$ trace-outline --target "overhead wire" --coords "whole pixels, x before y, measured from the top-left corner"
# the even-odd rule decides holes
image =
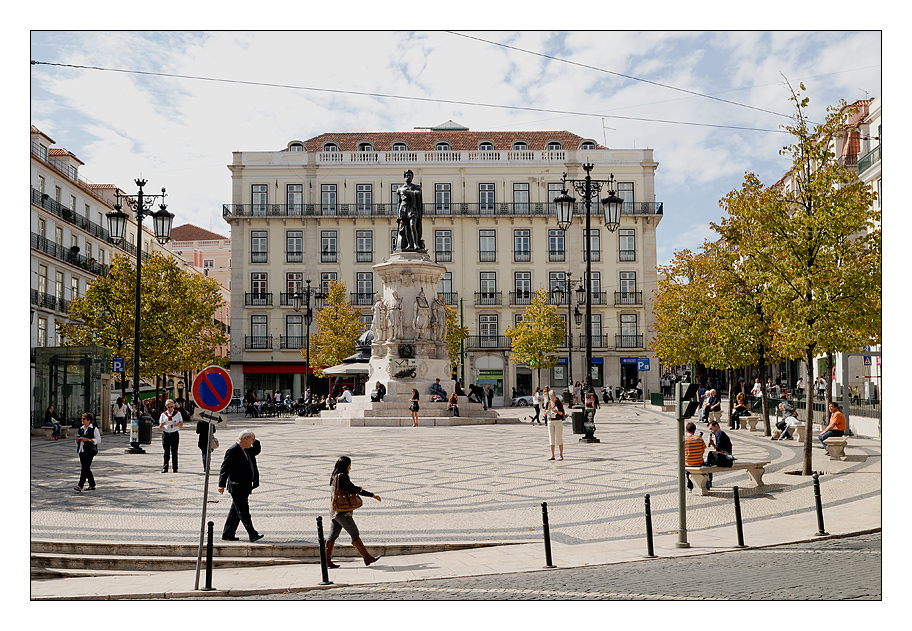
[[[193,80],[263,87],[371,97],[478,107],[578,116],[605,118],[612,118],[623,120],[735,130],[781,133],[788,133],[781,129],[774,129],[672,120],[643,117],[622,116],[610,114],[515,105],[507,105],[427,97],[400,95],[295,85],[235,79],[230,79],[158,72],[51,62],[31,60],[31,65],[40,65],[89,70]]]

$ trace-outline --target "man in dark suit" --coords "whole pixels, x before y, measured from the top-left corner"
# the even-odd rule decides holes
[[[243,524],[251,542],[261,540],[264,535],[257,532],[252,523],[248,502],[251,491],[259,485],[259,474],[255,458],[260,452],[260,443],[256,439],[253,431],[244,430],[240,434],[237,442],[226,451],[219,475],[218,492],[222,495],[227,487],[232,499],[232,505],[223,528],[222,539],[228,541],[237,541],[236,531],[239,524]]]

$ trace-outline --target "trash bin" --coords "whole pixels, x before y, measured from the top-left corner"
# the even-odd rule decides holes
[[[570,408],[573,404],[572,395],[569,389],[567,389],[562,392],[562,402],[565,408]]]
[[[153,418],[148,415],[143,415],[139,417],[138,432],[138,443],[149,445],[152,441],[152,426]]]
[[[581,406],[575,406],[571,408],[572,428],[572,434],[584,434],[585,430],[584,426],[585,422],[585,408]]]

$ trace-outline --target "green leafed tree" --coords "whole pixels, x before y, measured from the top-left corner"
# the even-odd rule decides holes
[[[863,343],[880,343],[881,266],[881,218],[873,189],[859,180],[854,169],[843,166],[834,152],[835,142],[845,134],[848,111],[844,104],[829,108],[824,123],[812,126],[806,113],[809,101],[801,88],[791,96],[796,112],[793,125],[787,127],[794,140],[781,152],[791,157],[792,165],[784,180],[772,187],[762,187],[757,177],[749,173],[741,190],[732,192],[723,202],[728,212],[716,228],[743,259],[750,262],[749,270],[764,290],[763,305],[772,318],[771,326],[773,345],[782,357],[805,359],[808,387],[814,382],[815,355],[829,351],[858,351]],[[804,451],[803,475],[812,473],[813,406],[809,404],[806,411],[807,440]]]
[[[345,282],[331,282],[328,287],[323,308],[317,310],[315,321],[318,331],[312,338],[310,351],[313,373],[319,377],[323,376],[322,369],[341,364],[342,360],[355,353],[357,340],[361,332],[360,311],[350,304],[347,298],[347,288]]]
[[[511,339],[512,355],[517,362],[524,363],[537,371],[539,386],[541,386],[541,370],[553,367],[557,362],[556,351],[562,344],[567,333],[567,326],[561,318],[555,306],[547,304],[547,291],[543,289],[534,291],[530,305],[522,312],[522,320],[513,327],[507,329],[504,334]]]
[[[215,355],[216,348],[229,342],[223,326],[214,319],[215,313],[223,304],[218,284],[213,279],[184,271],[173,258],[155,253],[142,266],[140,313],[140,376],[170,374],[199,369],[222,360]],[[63,325],[61,331],[65,345],[97,345],[109,347],[114,354],[125,358],[126,376],[132,379],[135,305],[135,269],[127,256],[115,256],[106,276],[99,276],[87,287],[85,295],[71,301],[68,314],[74,322]]]
[[[455,308],[448,305],[444,305],[446,312],[446,333],[445,337],[447,342],[451,368],[455,369],[458,365],[463,341],[468,337],[469,332],[468,327],[459,325],[457,311]]]

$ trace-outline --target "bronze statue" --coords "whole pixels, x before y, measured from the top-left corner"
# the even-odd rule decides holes
[[[399,200],[397,223],[398,227],[397,250],[402,251],[427,251],[422,236],[423,203],[421,187],[412,183],[414,175],[410,169],[404,172],[405,183],[397,189]]]

